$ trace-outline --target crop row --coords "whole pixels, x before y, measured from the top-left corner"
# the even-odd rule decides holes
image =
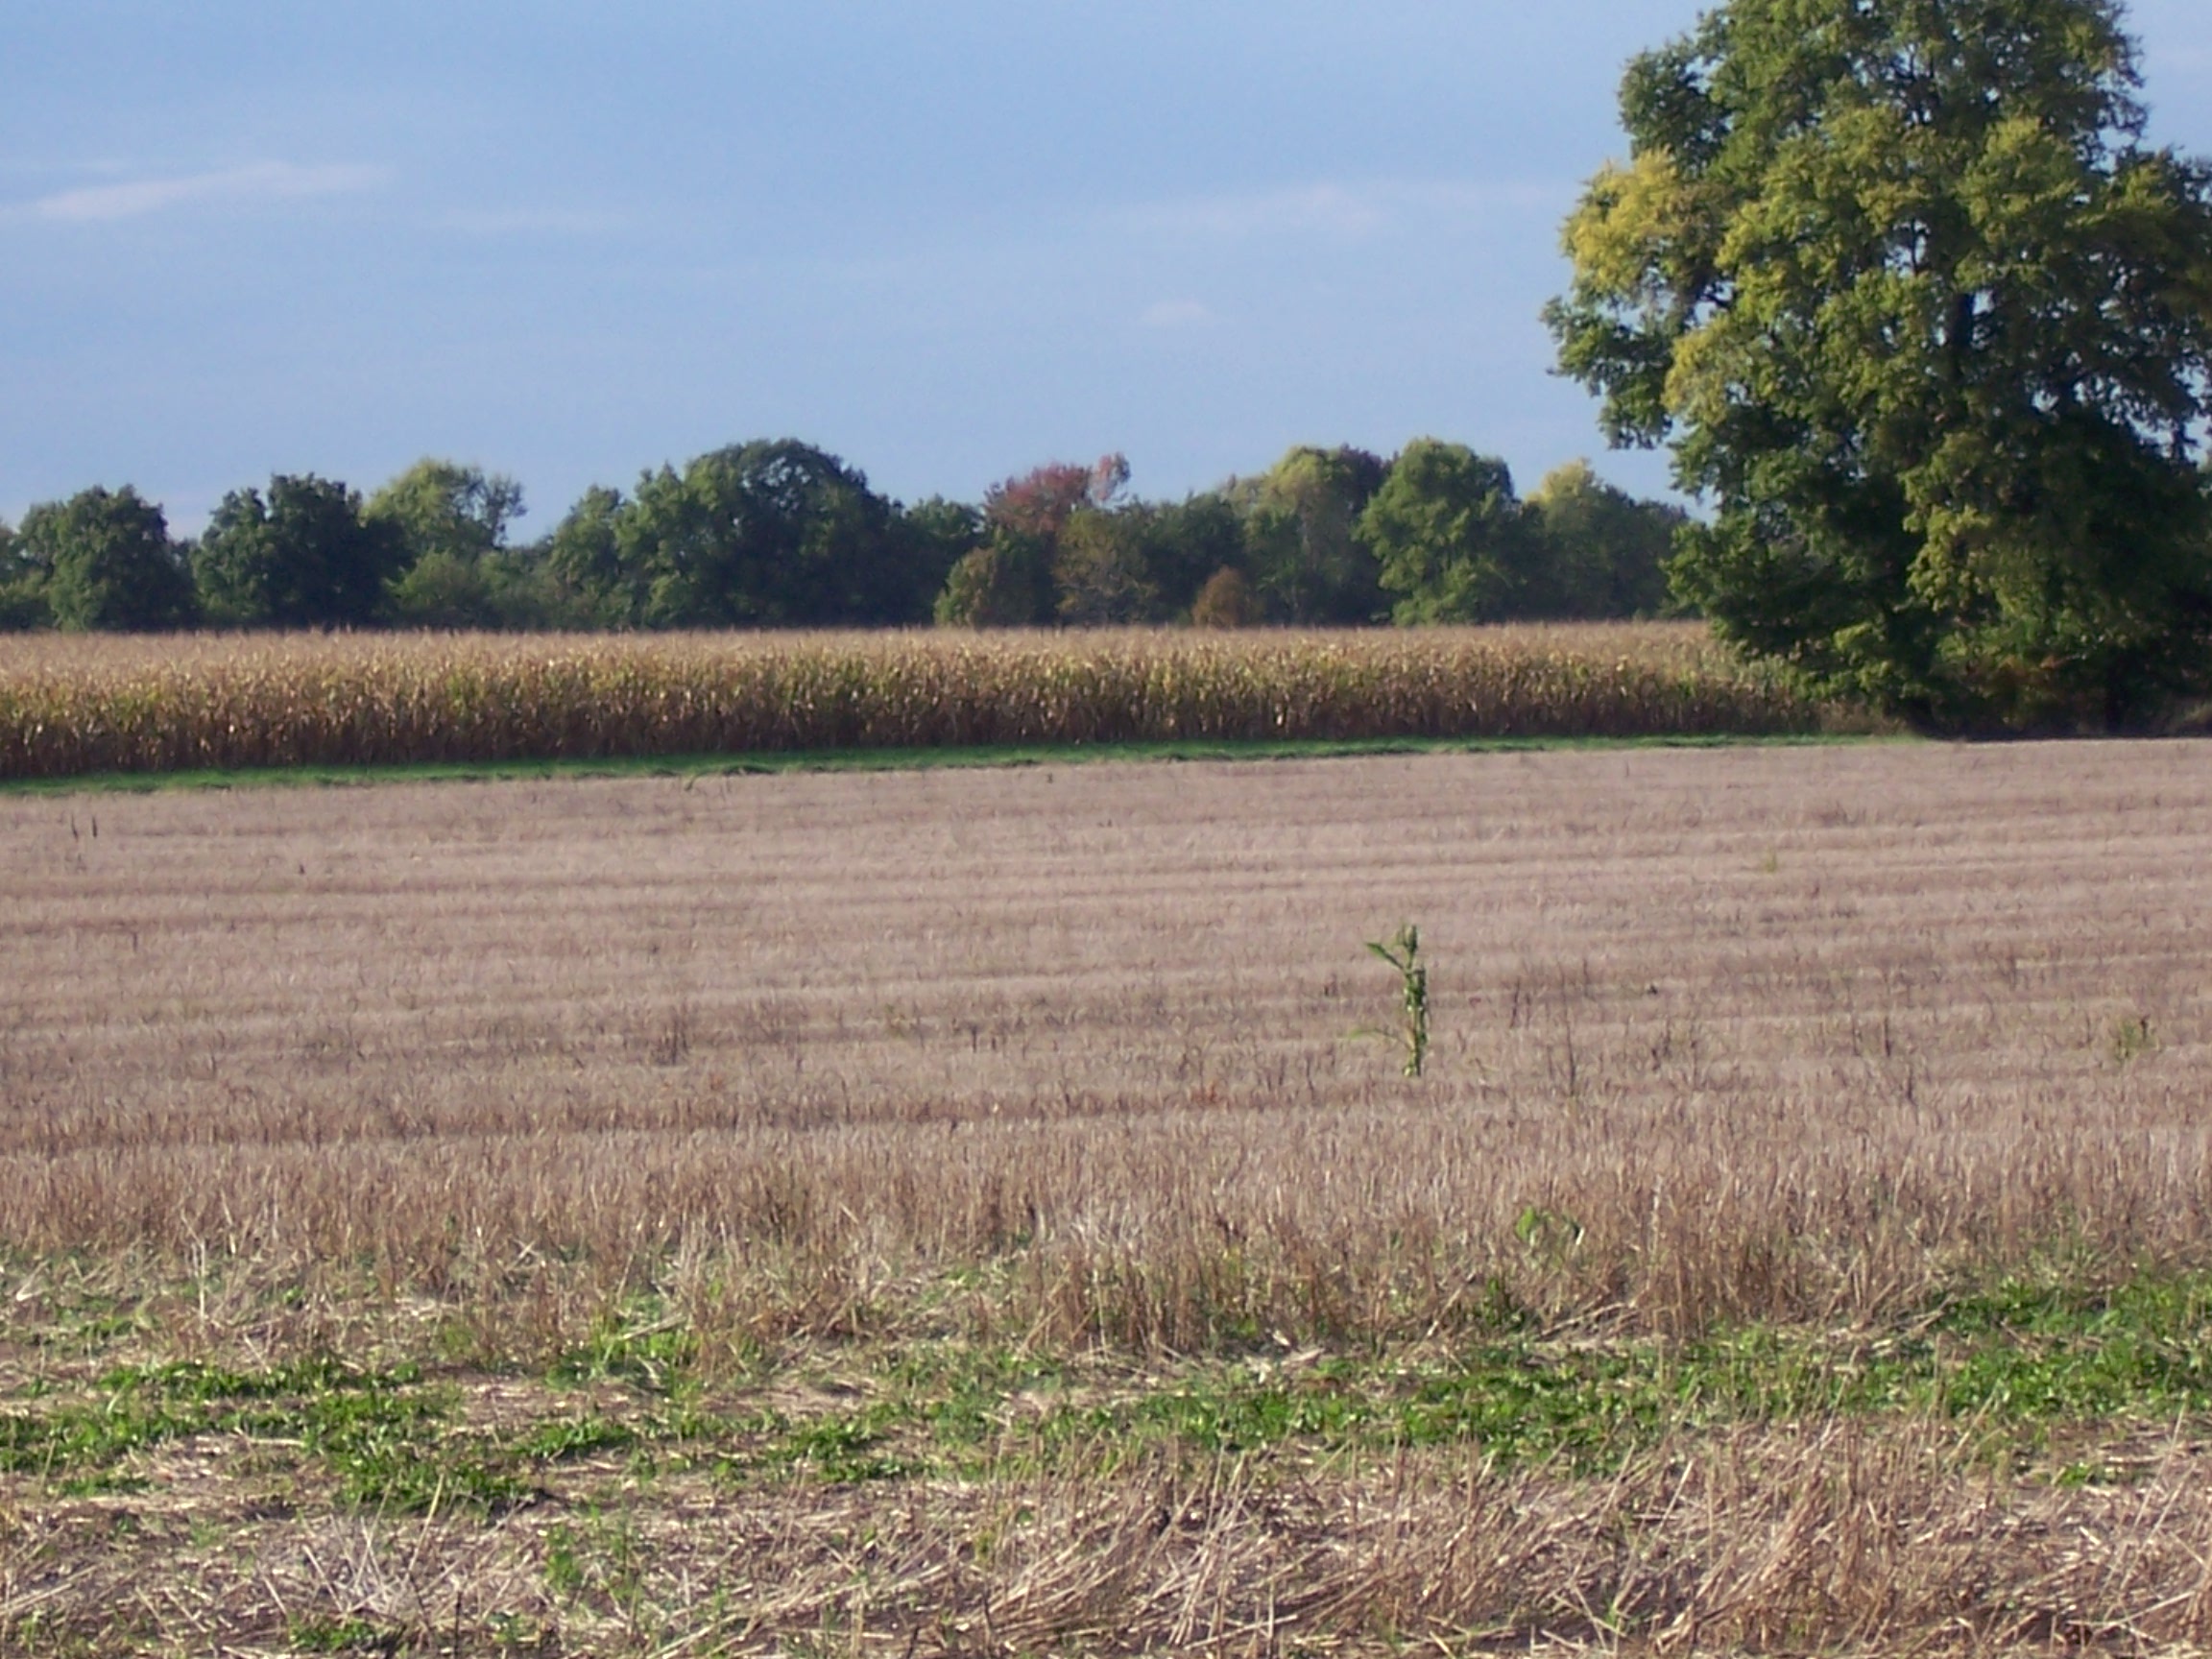
[[[444,636],[218,637],[167,642],[55,641],[0,662],[0,779],[185,769],[623,757],[896,748],[1237,740],[1771,734],[1818,731],[1835,713],[1676,626],[1283,635],[795,635],[535,637]]]

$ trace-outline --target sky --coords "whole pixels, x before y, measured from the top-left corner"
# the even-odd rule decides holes
[[[189,534],[228,490],[307,470],[368,490],[427,454],[517,477],[541,533],[584,489],[749,438],[796,436],[838,453],[892,496],[977,498],[991,482],[1046,461],[1125,452],[1139,494],[1168,498],[1266,467],[1293,443],[1356,444],[1385,454],[1429,434],[1505,457],[1524,489],[1575,457],[1643,493],[1665,488],[1663,456],[1605,453],[1588,395],[1556,375],[1539,309],[1566,281],[1556,232],[1583,180],[1623,148],[1613,99],[1625,60],[1692,25],[1699,0],[642,0],[624,6],[556,0],[14,0],[0,18],[0,518],[93,484],[136,486]],[[2136,0],[2154,140],[2212,155],[2212,7],[2200,0]]]

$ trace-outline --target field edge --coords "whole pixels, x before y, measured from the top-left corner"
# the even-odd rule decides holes
[[[1460,754],[1855,747],[1931,742],[1911,733],[1830,733],[1340,739],[1231,740],[761,751],[630,757],[201,769],[101,773],[0,780],[0,799],[94,794],[321,786],[352,787],[415,783],[723,777],[822,773],[890,773],[943,769],[982,770],[1096,764],[1240,762]]]

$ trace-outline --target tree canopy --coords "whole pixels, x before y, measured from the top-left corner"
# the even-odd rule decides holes
[[[1672,445],[1679,484],[1712,505],[1711,522],[1685,528],[1673,570],[1678,589],[1743,644],[1932,726],[2127,724],[2205,682],[2212,615],[2212,515],[2199,465],[2212,369],[2212,176],[2201,162],[2146,145],[2135,52],[2115,0],[1727,0],[1689,34],[1630,64],[1620,99],[1631,155],[1594,178],[1565,230],[1574,286],[1548,310],[1565,370],[1598,392],[1616,442]]]
[[[1534,528],[1516,494],[1510,472],[1504,462],[1477,454],[1464,445],[1424,438],[1406,446],[1358,519],[1360,532],[1378,556],[1380,585],[1397,597],[1391,614],[1400,623],[1492,621],[1516,611],[1527,585]]]
[[[1130,477],[1129,463],[1117,452],[1087,466],[1049,462],[989,488],[980,516],[981,540],[952,565],[933,610],[940,624],[981,627],[1024,626],[1054,620],[1084,622],[1128,619],[1106,614],[1128,597],[1132,579],[1142,590],[1143,574],[1129,567],[1127,543],[1117,526],[1104,518]],[[1077,533],[1063,561],[1065,536],[1079,514],[1097,520]]]
[[[493,626],[509,619],[510,606],[503,603],[520,572],[498,569],[494,562],[507,552],[507,528],[525,511],[522,489],[514,479],[446,460],[425,457],[370,495],[363,509],[364,519],[391,526],[403,543],[403,570],[390,585],[390,607],[397,621],[445,627]]]
[[[669,467],[644,476],[616,526],[616,557],[642,586],[642,621],[650,625],[700,626],[832,624],[855,625],[903,621],[926,610],[931,582],[905,562],[908,543],[896,534],[891,504],[869,490],[864,475],[817,448],[788,439],[731,446],[696,458],[680,472]]]
[[[13,559],[36,584],[53,623],[67,631],[172,629],[191,620],[197,606],[190,577],[169,536],[163,511],[127,486],[117,491],[92,487],[63,502],[35,505],[24,517]]]
[[[1372,620],[1382,606],[1376,557],[1359,536],[1359,517],[1390,471],[1381,457],[1348,445],[1333,449],[1303,445],[1292,448],[1267,472],[1238,490],[1247,499],[1247,559],[1251,580],[1273,614],[1290,623],[1355,623]]]
[[[0,632],[34,628],[52,622],[44,593],[44,575],[22,550],[20,540],[5,521],[0,519]]]
[[[361,496],[342,484],[311,474],[273,476],[266,493],[251,488],[230,493],[220,503],[193,556],[194,576],[211,619],[249,626],[366,626],[382,619],[387,583],[405,568],[406,546],[403,535],[390,519],[365,519]]]
[[[1418,440],[1390,460],[1352,447],[1296,446],[1267,471],[1167,502],[1130,494],[1128,461],[1115,453],[1089,464],[1047,463],[1003,480],[974,504],[933,496],[908,507],[877,494],[858,470],[822,449],[789,439],[737,444],[643,473],[631,493],[594,485],[539,540],[512,538],[524,499],[515,480],[448,459],[423,458],[364,498],[346,484],[306,474],[227,494],[196,546],[171,544],[158,508],[127,490],[34,510],[27,539],[0,528],[0,627],[173,625],[605,629],[918,625],[1022,626],[1352,624],[1403,621],[1625,614],[1640,609],[1676,512],[1612,492],[1582,468],[1566,469],[1527,504],[1516,500],[1504,463],[1434,439]]]
[[[1677,533],[1688,523],[1688,515],[1678,506],[1636,498],[1600,479],[1585,461],[1575,461],[1552,470],[1527,498],[1544,546],[1545,565],[1538,582],[1537,608],[1547,614],[1565,616],[1655,616],[1669,608],[1669,587],[1666,566]]]

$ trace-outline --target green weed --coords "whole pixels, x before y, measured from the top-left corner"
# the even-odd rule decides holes
[[[1366,950],[1398,972],[1401,982],[1401,1017],[1395,1032],[1374,1033],[1393,1038],[1404,1053],[1403,1074],[1410,1079],[1422,1076],[1430,1045],[1429,984],[1428,968],[1419,961],[1419,935],[1417,927],[1408,922],[1387,942],[1368,941]]]
[[[2157,1045],[2151,1022],[2143,1016],[2126,1016],[2115,1019],[2109,1030],[2107,1048],[2110,1055],[2116,1065],[2124,1066],[2154,1049]]]
[[[371,1621],[357,1617],[337,1618],[307,1616],[292,1620],[287,1626],[287,1641],[301,1653],[396,1655],[403,1650],[404,1637],[397,1631],[384,1628]]]
[[[601,1316],[584,1345],[563,1356],[550,1370],[551,1381],[565,1386],[614,1380],[650,1394],[671,1393],[699,1357],[696,1336],[678,1322],[661,1316],[658,1307],[640,1310],[641,1323],[625,1319],[617,1310]]]

